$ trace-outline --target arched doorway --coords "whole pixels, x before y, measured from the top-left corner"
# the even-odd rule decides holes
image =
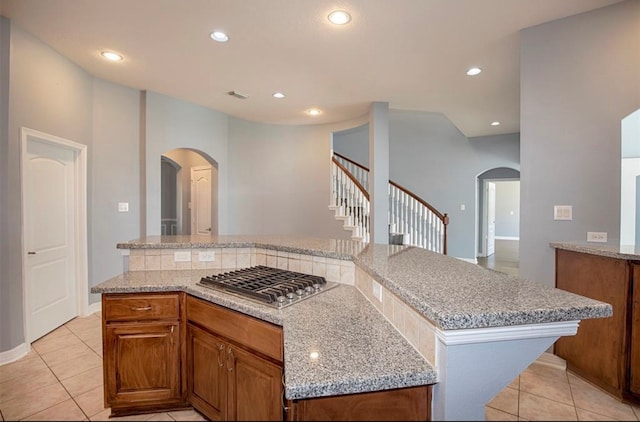
[[[512,275],[518,276],[519,270],[519,242],[520,188],[520,174],[518,170],[503,167],[488,170],[478,175],[477,180],[478,203],[477,222],[477,259],[479,265]]]
[[[161,157],[161,234],[172,235],[209,234],[218,235],[218,163],[206,154],[198,150],[186,148],[178,148],[163,153]]]

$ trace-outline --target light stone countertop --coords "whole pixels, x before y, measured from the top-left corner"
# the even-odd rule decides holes
[[[292,306],[280,310],[196,285],[201,276],[213,274],[220,270],[167,270],[127,272],[91,288],[91,293],[163,291],[182,291],[212,302],[282,326],[285,337],[285,396],[289,399],[315,397],[430,384],[436,381],[436,371],[353,286],[342,285]],[[185,236],[163,237],[158,236],[117,244],[120,249],[253,247],[351,260],[361,269],[432,322],[439,330],[451,330],[496,327],[578,320],[612,316],[611,305],[540,284],[519,279],[460,260],[418,248],[393,245],[366,245],[351,241],[280,236]],[[320,358],[313,360],[308,356],[315,350]]]
[[[632,260],[640,260],[640,245],[623,245],[616,243],[597,243],[575,242],[551,242],[550,246],[557,249],[561,249],[595,255],[619,259]]]
[[[340,285],[318,295],[282,309],[276,309],[232,295],[196,285],[202,276],[217,274],[229,270],[164,270],[127,272],[91,288],[92,293],[127,293],[181,291],[208,301],[284,327],[285,398],[296,399],[365,392],[432,384],[436,382],[436,371],[353,286]]]

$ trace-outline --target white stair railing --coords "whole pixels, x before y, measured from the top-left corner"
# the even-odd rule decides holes
[[[337,218],[343,219],[345,228],[352,230],[352,238],[358,240],[368,243],[370,239],[369,220],[370,205],[368,192],[363,187],[340,163],[332,161],[332,187],[331,206],[336,212]]]
[[[411,192],[390,181],[389,186],[389,198],[390,202],[389,211],[390,233],[400,233],[404,235],[403,243],[409,245],[416,246],[440,253],[446,254],[446,230],[449,220],[447,214],[440,213]]]
[[[443,254],[447,254],[447,227],[449,220],[447,214],[442,214],[426,202],[408,190],[390,180],[389,185],[389,212],[388,217],[390,235],[401,235],[403,244],[420,247]],[[369,170],[362,166],[335,152],[332,161],[332,190],[331,207],[336,211],[336,217],[345,220],[344,226],[353,231],[352,238],[368,242],[370,238],[369,227],[369,214],[370,208],[368,190],[368,182]]]

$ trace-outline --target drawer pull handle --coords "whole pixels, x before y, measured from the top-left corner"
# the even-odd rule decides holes
[[[227,356],[227,369],[229,372],[233,371],[233,367],[235,359],[232,349],[229,346]],[[230,364],[229,365],[229,360],[232,363]]]
[[[222,359],[222,354],[224,349],[224,345],[223,344],[219,344],[221,345],[218,345],[218,351],[217,360],[219,367],[223,367],[224,363]]]
[[[133,311],[148,311],[152,309],[152,307],[151,306],[141,307],[133,307],[133,305],[130,309]]]

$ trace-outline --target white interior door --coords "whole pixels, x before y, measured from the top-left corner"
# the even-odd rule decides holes
[[[211,166],[197,166],[191,168],[191,210],[192,234],[207,235],[211,234],[211,186],[212,170]]]
[[[495,183],[491,182],[487,182],[487,226],[486,255],[487,257],[493,255],[495,252],[495,204],[496,188]]]
[[[76,165],[77,153],[72,149],[40,140],[36,137],[26,137],[23,163],[24,203],[25,291],[26,336],[29,343],[79,315],[78,302],[77,252],[76,213],[77,178]]]

